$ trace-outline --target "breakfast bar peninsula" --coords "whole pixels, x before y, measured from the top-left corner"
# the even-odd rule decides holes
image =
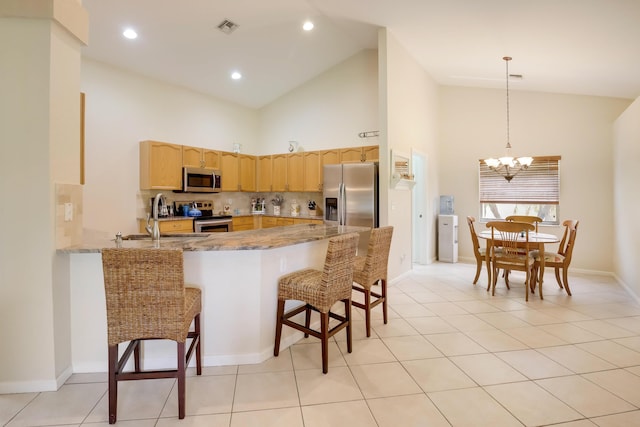
[[[163,236],[157,242],[143,236],[126,236],[121,247],[178,247],[184,250],[185,284],[202,288],[203,364],[209,366],[260,363],[273,355],[278,278],[287,273],[307,267],[323,268],[329,238],[347,233],[358,232],[366,239],[370,229],[363,227],[301,224],[291,226],[227,233],[195,234],[181,237]],[[106,313],[101,256],[101,248],[116,246],[113,236],[94,239],[57,251],[58,264],[63,272],[62,277],[69,283],[72,372],[101,372],[107,370],[107,340]],[[165,368],[175,363],[175,344],[166,340],[145,344],[145,365],[149,368]],[[303,336],[300,332],[288,331],[281,342],[283,347],[289,346]]]

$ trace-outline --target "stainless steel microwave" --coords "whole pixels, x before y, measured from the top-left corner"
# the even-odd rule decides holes
[[[221,176],[219,171],[217,170],[205,168],[183,167],[183,181],[182,192],[189,192],[216,193],[221,191]]]

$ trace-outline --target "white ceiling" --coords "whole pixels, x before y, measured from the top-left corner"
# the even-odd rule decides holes
[[[365,48],[377,48],[377,28],[386,27],[438,83],[445,85],[486,87],[505,87],[504,55],[512,56],[509,73],[524,75],[523,79],[509,84],[512,89],[618,97],[634,99],[640,95],[640,0],[186,0],[82,0],[90,16],[90,45],[83,50],[84,56],[250,107],[259,108]],[[225,18],[237,23],[240,27],[229,36],[215,28]],[[121,34],[126,26],[134,27],[140,35],[135,41],[124,39]],[[313,32],[302,32],[301,25],[306,18],[316,23]],[[233,82],[229,77],[232,70],[240,70],[245,78]]]

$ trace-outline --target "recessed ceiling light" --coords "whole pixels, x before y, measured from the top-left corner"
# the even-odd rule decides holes
[[[123,36],[129,39],[136,39],[138,36],[137,32],[134,30],[130,28],[128,28],[123,31]]]
[[[306,31],[311,31],[314,27],[314,23],[308,20],[306,21],[305,21],[302,28]]]
[[[242,78],[242,74],[240,72],[236,71],[234,71],[233,73],[232,71],[231,78],[234,80],[238,80]]]

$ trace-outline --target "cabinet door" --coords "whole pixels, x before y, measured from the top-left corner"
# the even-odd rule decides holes
[[[140,189],[160,189],[179,190],[182,186],[182,179],[181,175],[182,167],[182,146],[168,143],[153,141],[142,141],[140,144]]]
[[[272,160],[270,155],[265,156],[257,156],[257,191],[264,192],[270,192],[272,183]]]
[[[339,150],[326,150],[320,152],[320,157],[322,166],[330,164],[339,164],[340,162],[340,154]]]
[[[221,191],[228,191],[232,192],[239,191],[239,169],[238,158],[235,153],[227,152],[220,152],[221,180]]]
[[[239,168],[240,191],[252,192],[256,191],[256,160],[254,156],[243,154],[238,154]]]
[[[287,191],[286,185],[287,183],[287,154],[277,154],[272,156],[272,191]]]
[[[362,148],[364,160],[368,162],[375,161],[379,161],[379,146],[375,145],[377,146],[367,146]]]
[[[304,160],[303,153],[292,153],[287,156],[287,191],[296,192],[304,191]]]
[[[362,151],[361,147],[352,147],[348,148],[340,149],[341,162],[344,163],[362,162],[363,160],[362,155]]]
[[[186,167],[196,167],[200,168],[203,167],[202,152],[201,148],[186,146],[182,146],[182,165]]]
[[[321,161],[320,152],[304,152],[304,186],[303,191],[316,192],[322,190],[321,183]]]
[[[277,226],[277,224],[278,218],[274,217],[266,217],[266,216],[262,218],[261,227],[262,228],[271,228]]]
[[[220,152],[215,150],[204,149],[202,154],[204,167],[216,169],[220,169]]]

